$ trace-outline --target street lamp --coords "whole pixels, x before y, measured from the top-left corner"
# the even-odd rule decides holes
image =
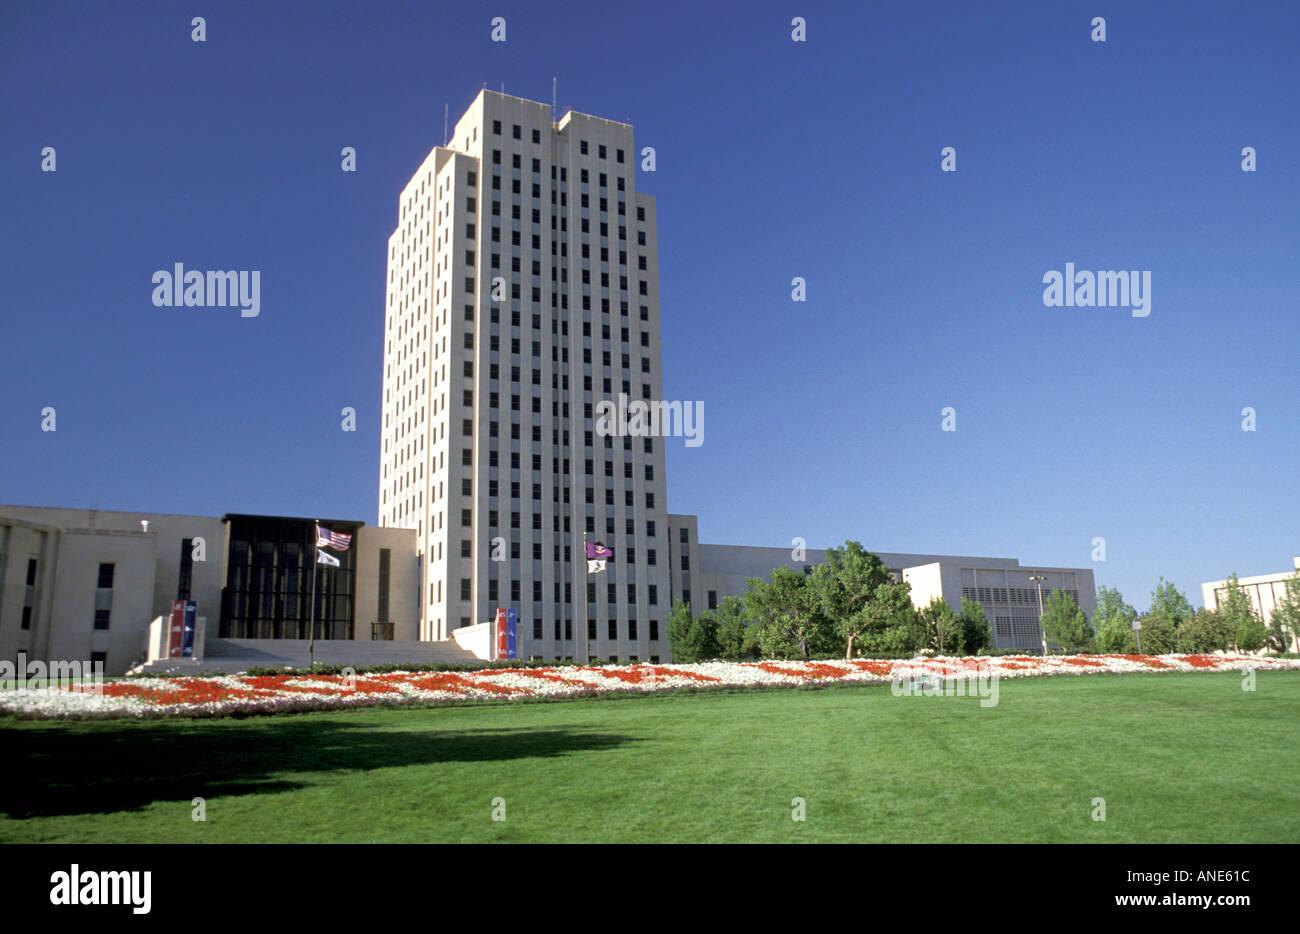
[[[1040,633],[1042,640],[1042,647],[1044,658],[1048,653],[1045,632],[1042,625],[1042,617],[1044,611],[1042,597],[1042,584],[1047,578],[1043,575],[1030,575],[1029,580],[1036,583],[1038,600]]]

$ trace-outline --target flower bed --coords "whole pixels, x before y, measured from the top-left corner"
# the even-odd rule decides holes
[[[156,678],[106,683],[99,693],[88,689],[0,691],[0,713],[39,718],[245,715],[372,706],[459,703],[537,698],[556,698],[706,688],[782,687],[839,683],[877,683],[928,676],[1000,678],[1165,671],[1300,670],[1300,660],[1242,656],[1171,655],[1019,656],[960,658],[937,657],[895,660],[714,662],[687,665],[571,666],[536,668],[496,668],[470,672],[389,672],[351,677],[319,674],[241,675],[204,678]]]

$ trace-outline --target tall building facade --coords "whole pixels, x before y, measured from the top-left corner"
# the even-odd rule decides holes
[[[557,120],[549,105],[484,90],[457,123],[449,141],[431,152],[400,194],[398,224],[389,241],[385,331],[379,524],[416,530],[422,565],[420,639],[441,640],[458,628],[490,620],[497,608],[517,608],[523,656],[667,659],[666,625],[671,597],[663,438],[601,435],[596,407],[604,400],[662,398],[655,201],[635,188],[636,149],[631,125],[569,111]],[[603,572],[587,577],[584,540],[600,540],[616,553]]]

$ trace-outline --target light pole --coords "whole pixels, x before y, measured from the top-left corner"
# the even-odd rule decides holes
[[[1035,582],[1037,589],[1039,616],[1040,634],[1042,638],[1042,647],[1044,658],[1048,653],[1045,632],[1042,625],[1042,619],[1044,611],[1042,597],[1042,584],[1047,578],[1043,575],[1030,575],[1029,580]]]

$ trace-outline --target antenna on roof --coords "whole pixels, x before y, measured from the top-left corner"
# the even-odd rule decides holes
[[[448,140],[448,127],[449,105],[445,103],[444,106],[444,141],[443,146],[446,147]]]
[[[552,123],[556,122],[557,118],[557,78],[553,75],[553,88],[552,111]]]

